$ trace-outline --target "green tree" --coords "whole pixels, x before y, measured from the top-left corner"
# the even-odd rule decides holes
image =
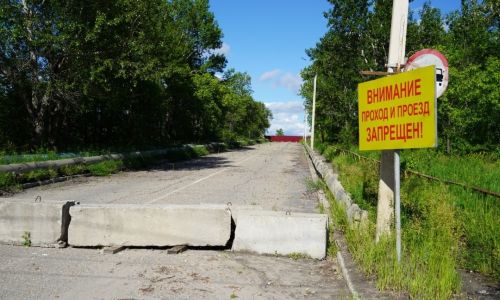
[[[450,68],[450,78],[448,90],[438,101],[438,128],[440,138],[446,141],[440,145],[449,152],[454,149],[459,152],[468,151],[480,151],[498,149],[499,128],[493,124],[498,124],[498,85],[493,84],[499,72],[497,62],[499,58],[500,39],[498,31],[499,7],[498,1],[490,0],[463,0],[461,10],[447,15],[445,25],[440,10],[432,6],[430,1],[425,2],[418,14],[418,22],[411,13],[408,24],[406,55],[408,56],[424,48],[434,48],[444,53],[449,60]],[[316,112],[316,131],[320,141],[329,142],[357,143],[357,96],[356,89],[359,82],[374,79],[374,77],[360,77],[359,70],[373,70],[384,71],[386,67],[390,30],[392,7],[392,0],[364,1],[360,0],[338,1],[331,0],[332,7],[325,15],[329,30],[319,41],[315,47],[306,51],[312,62],[310,66],[303,69],[301,74],[304,82],[301,88],[301,94],[305,99],[305,105],[310,117],[312,98],[312,83],[314,75],[318,74]],[[472,136],[470,130],[475,131]]]
[[[50,0],[0,0],[0,128],[0,142],[4,145],[11,144],[16,148],[29,149],[44,146],[63,148],[76,147],[156,147],[167,143],[190,142],[243,137],[259,137],[269,125],[270,113],[263,104],[253,100],[248,74],[231,71],[221,80],[214,75],[225,70],[226,58],[214,51],[222,45],[222,32],[210,8],[208,0],[136,1],[132,0],[102,1]]]
[[[284,136],[284,132],[282,128],[280,128],[276,130],[276,136]]]
[[[463,0],[461,10],[453,12],[447,17],[447,24],[449,28],[443,50],[449,61],[450,67],[450,80],[448,90],[438,101],[439,117],[439,131],[445,141],[443,145],[447,152],[457,152],[480,151],[498,149],[498,142],[500,135],[500,128],[496,125],[499,121],[499,104],[498,99],[499,89],[498,84],[493,83],[498,79],[500,71],[498,63],[500,56],[498,50],[500,46],[500,35],[498,30],[499,6],[496,1],[487,1]]]
[[[353,0],[345,1],[331,0],[332,9],[325,13],[329,30],[320,40],[314,48],[305,51],[313,62],[311,66],[305,68],[301,73],[304,83],[300,92],[305,99],[305,107],[311,113],[312,104],[312,83],[314,76],[318,75],[317,85],[316,116],[316,131],[320,141],[325,142],[341,141],[346,143],[355,142],[357,133],[357,108],[356,93],[357,83],[361,81],[359,71],[365,69],[370,63],[366,58],[365,45],[366,47],[365,35],[367,28],[369,1],[363,0]]]
[[[252,96],[251,79],[247,73],[236,72],[233,68],[224,73],[223,82],[227,89],[223,99],[224,121],[223,138],[226,140],[235,140],[239,137],[250,138],[259,138],[263,136],[266,129],[270,127],[269,120],[272,116],[270,112],[263,103],[255,101]]]

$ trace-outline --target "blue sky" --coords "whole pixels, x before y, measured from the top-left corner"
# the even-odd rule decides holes
[[[274,116],[268,134],[274,134],[277,128],[281,128],[289,135],[302,135],[304,131],[303,99],[297,94],[301,84],[300,71],[310,63],[304,50],[313,47],[327,31],[326,20],[322,13],[332,7],[326,0],[210,0],[211,9],[224,33],[222,52],[226,54],[229,68],[234,68],[238,71],[249,73],[252,78],[253,97],[257,100],[263,102],[272,110]],[[441,9],[443,14],[460,7],[460,0],[433,0],[432,5]],[[414,10],[414,17],[418,16],[417,10],[422,7],[425,0],[415,0],[410,5],[410,9]]]

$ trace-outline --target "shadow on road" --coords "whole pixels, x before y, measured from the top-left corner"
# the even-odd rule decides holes
[[[234,167],[233,162],[227,158],[220,156],[216,156],[219,154],[211,154],[211,155],[200,157],[193,159],[178,161],[174,161],[166,159],[156,164],[143,168],[141,170],[152,171],[185,171],[207,169],[213,169],[223,167]],[[248,147],[243,147],[236,149],[232,149],[226,152],[246,152],[255,150],[254,148]]]

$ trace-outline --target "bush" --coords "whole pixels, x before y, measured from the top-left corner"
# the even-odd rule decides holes
[[[194,156],[195,157],[199,157],[207,155],[210,153],[206,147],[202,145],[197,145],[192,148]]]
[[[26,182],[44,180],[52,178],[57,177],[57,171],[49,168],[50,169],[40,169],[31,171],[23,174],[19,176],[20,178],[19,180],[22,182]]]
[[[16,184],[16,179],[15,174],[11,173],[0,173],[0,189],[3,190],[7,190],[9,189]]]
[[[84,173],[87,169],[85,166],[86,165],[77,164],[75,165],[70,165],[62,166],[59,170],[60,174],[64,176],[71,176]]]
[[[123,161],[119,160],[107,160],[95,164],[89,165],[87,167],[91,174],[95,176],[107,176],[114,173],[118,172],[123,166]]]

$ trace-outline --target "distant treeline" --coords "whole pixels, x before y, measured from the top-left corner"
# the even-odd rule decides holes
[[[223,34],[210,10],[208,0],[152,0],[144,1],[126,0],[106,1],[86,0],[0,0],[0,149],[27,150],[41,147],[61,149],[77,148],[130,147],[153,147],[184,142],[197,142],[261,137],[269,126],[270,112],[264,105],[252,99],[251,80],[248,74],[226,69],[226,58],[220,51]]]
[[[461,9],[443,16],[439,9],[432,7],[431,2],[427,2],[409,17],[406,44],[406,57],[410,56],[417,51],[426,48],[435,48],[447,57],[450,66],[448,90],[438,100],[438,134],[441,151],[460,153],[484,151],[499,151],[500,131],[500,44],[499,23],[500,5],[498,0],[461,0]],[[328,0],[333,7],[324,15],[328,23],[328,30],[315,47],[306,51],[313,63],[302,71],[304,82],[300,93],[306,100],[306,106],[311,112],[313,76],[318,73],[316,119],[316,131],[319,141],[349,144],[358,144],[357,84],[375,78],[359,75],[361,70],[386,71],[393,0]]]

